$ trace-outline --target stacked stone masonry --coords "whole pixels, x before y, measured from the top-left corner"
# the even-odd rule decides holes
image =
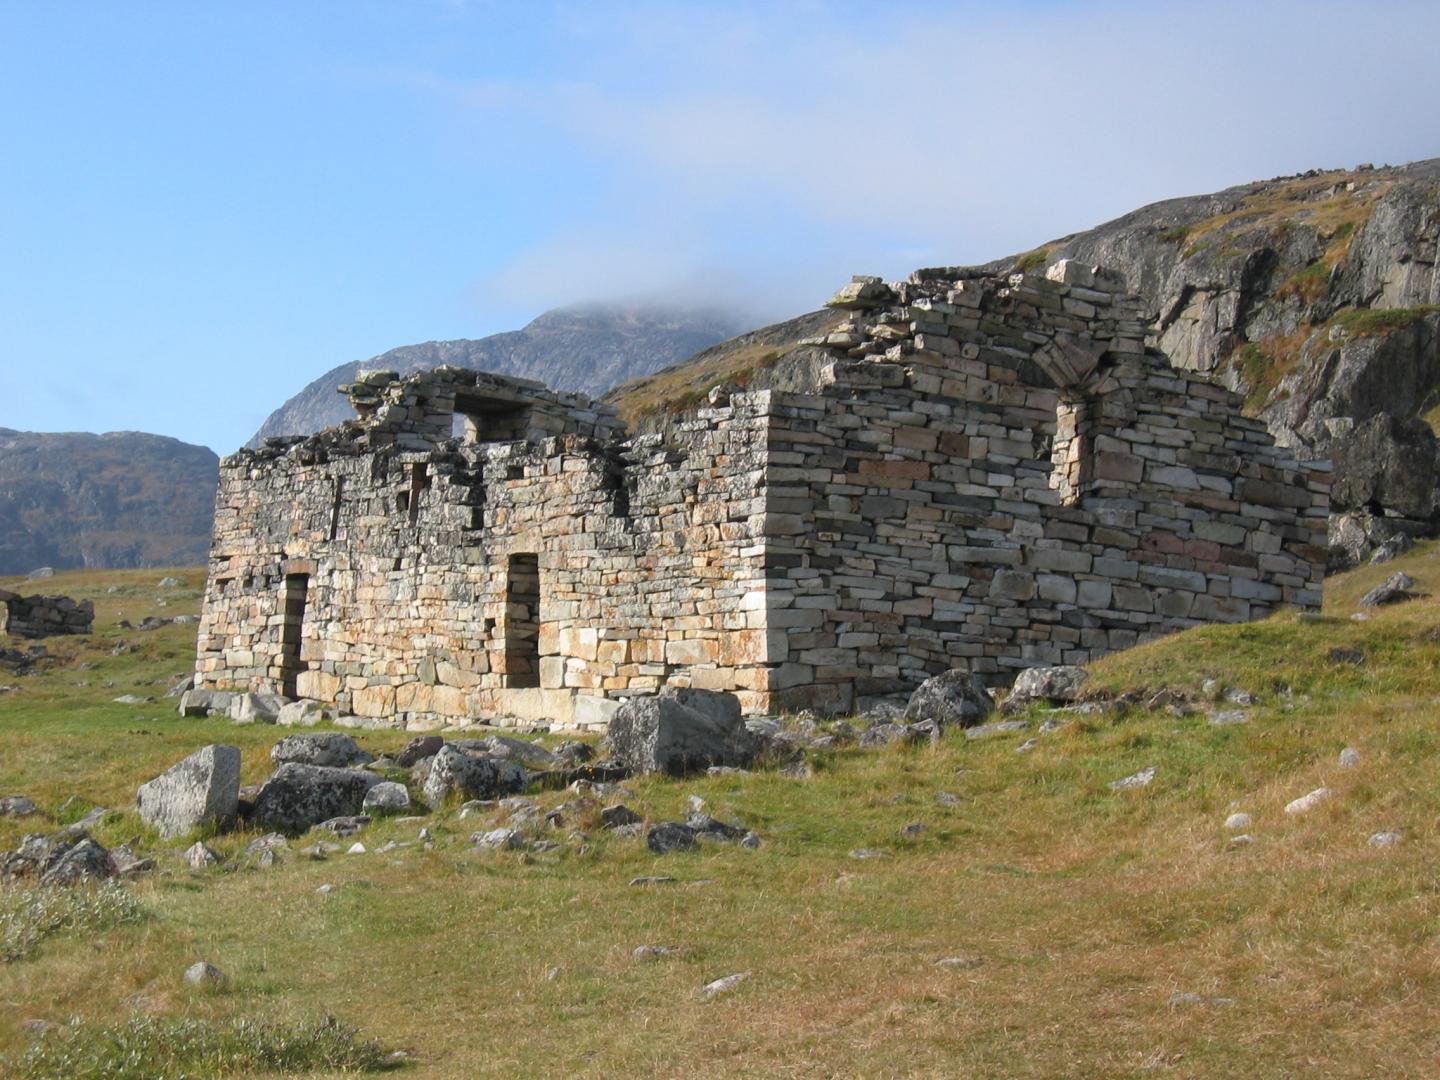
[[[1029,665],[1079,662],[1202,622],[1241,621],[1320,603],[1330,469],[1286,456],[1226,389],[1173,367],[1147,343],[1137,304],[1106,272],[1065,262],[1038,276],[957,279],[922,270],[900,284],[859,277],[833,300],[851,319],[815,343],[829,356],[807,393],[719,389],[661,434],[629,439],[610,408],[525,381],[444,368],[407,378],[371,372],[347,389],[359,418],[306,439],[279,440],[223,461],[197,669],[198,687],[286,693],[414,729],[495,715],[601,724],[619,699],[670,685],[734,692],[747,712],[854,710],[862,697],[908,691],[929,675],[963,666],[1001,684]]]
[[[91,632],[94,615],[93,604],[89,601],[78,602],[66,596],[23,596],[0,589],[0,632],[16,637],[35,638],[68,634],[87,634]]]

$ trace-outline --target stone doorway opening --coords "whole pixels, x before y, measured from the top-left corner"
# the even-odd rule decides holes
[[[507,569],[505,622],[503,634],[504,660],[503,682],[506,688],[538,688],[540,683],[539,642],[540,616],[540,578],[538,554],[521,553],[509,555]]]
[[[308,595],[309,574],[287,574],[284,579],[281,600],[283,621],[281,625],[280,658],[282,693],[289,698],[298,698],[297,686],[300,673],[307,667],[301,657],[301,648]]]

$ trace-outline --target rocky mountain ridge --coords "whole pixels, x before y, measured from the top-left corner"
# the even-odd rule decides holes
[[[23,573],[45,565],[59,569],[155,567],[203,564],[208,554],[215,493],[218,479],[218,457],[209,448],[162,436],[136,432],[88,433],[33,433],[0,428],[0,577]]]
[[[688,357],[747,328],[743,319],[720,311],[646,306],[583,305],[547,311],[521,329],[474,340],[435,341],[393,349],[367,360],[341,365],[321,375],[272,413],[247,445],[257,448],[266,437],[312,433],[352,417],[352,409],[338,390],[364,369],[389,369],[403,375],[443,365],[539,380],[552,389],[576,391],[596,397],[618,384]]]

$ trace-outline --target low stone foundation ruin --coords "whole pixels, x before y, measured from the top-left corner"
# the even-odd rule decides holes
[[[405,379],[378,371],[347,388],[359,418],[310,438],[279,440],[223,460],[196,675],[198,688],[280,692],[416,729],[498,714],[602,724],[621,698],[672,685],[733,692],[751,714],[805,708],[844,714],[866,696],[910,691],[927,676],[961,666],[999,684],[1029,665],[1078,662],[1204,621],[1240,621],[1320,604],[1330,469],[1288,457],[1225,389],[1174,367],[1147,343],[1136,305],[1106,273],[1064,262],[1042,276],[959,279],[923,270],[899,285],[859,278],[831,301],[853,317],[817,343],[828,356],[807,393],[716,391],[660,434],[629,439],[610,408],[525,381],[443,367]]]
[[[87,634],[91,632],[94,615],[93,604],[89,601],[77,602],[65,596],[24,596],[0,589],[0,632],[16,637],[35,638],[67,634]]]

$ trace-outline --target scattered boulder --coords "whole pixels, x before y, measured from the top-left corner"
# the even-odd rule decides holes
[[[1029,721],[1018,719],[996,721],[968,728],[965,731],[966,739],[974,740],[987,738],[1002,734],[1012,733],[1025,730],[1029,727]]]
[[[194,688],[194,673],[179,677],[167,690],[162,697],[167,699],[178,698]]]
[[[1400,842],[1402,838],[1402,834],[1395,831],[1382,831],[1371,835],[1368,839],[1367,843],[1372,847],[1382,848],[1392,846]]]
[[[1017,711],[1037,702],[1047,702],[1053,704],[1068,704],[1077,701],[1089,676],[1085,669],[1077,666],[1046,666],[1029,668],[1020,673],[1004,703],[1002,711],[1007,712]]]
[[[741,719],[739,702],[730,694],[668,689],[659,695],[633,699],[622,705],[610,720],[608,732],[611,754],[620,764],[636,772],[679,775],[713,766],[748,766],[764,745],[762,740],[747,729]]]
[[[1228,816],[1224,823],[1224,829],[1234,832],[1250,828],[1253,819],[1250,814],[1243,812],[1236,812]]]
[[[275,744],[270,753],[271,760],[277,766],[292,762],[301,764],[343,768],[359,767],[375,760],[374,756],[359,747],[351,736],[342,732],[307,732],[284,737]]]
[[[523,835],[517,829],[502,827],[485,832],[477,832],[470,837],[471,843],[478,848],[496,850],[511,850],[523,847],[525,842]]]
[[[228,982],[228,978],[222,970],[210,963],[201,961],[196,963],[187,969],[183,976],[183,980],[186,985],[200,988],[219,989],[224,987]]]
[[[995,710],[994,701],[980,676],[963,669],[954,669],[923,681],[912,694],[905,710],[905,717],[912,721],[932,721],[941,726],[973,727]]]
[[[181,583],[178,578],[171,576],[166,576],[159,580],[159,587],[168,588],[178,587]]]
[[[187,866],[193,870],[204,870],[219,864],[220,858],[218,854],[201,841],[198,841],[185,851],[182,857]]]
[[[524,769],[514,762],[483,755],[470,755],[448,743],[434,756],[423,785],[422,798],[432,808],[438,808],[453,792],[469,799],[491,799],[523,790],[529,780]]]
[[[206,823],[226,824],[235,818],[237,810],[241,756],[239,749],[228,745],[212,744],[198,750],[139,788],[137,798],[140,817],[166,838],[177,836]]]
[[[446,743],[440,735],[424,735],[412,739],[393,756],[396,766],[402,768],[410,768],[425,759],[434,757]]]
[[[40,884],[66,886],[89,882],[105,880],[116,873],[108,851],[87,835],[81,834],[72,840],[60,839],[55,841],[39,878]]]
[[[366,793],[361,809],[367,813],[398,813],[410,809],[411,803],[408,791],[404,785],[396,782],[387,781],[376,784]]]
[[[699,995],[702,999],[707,1000],[732,990],[742,982],[751,977],[751,972],[746,971],[728,975],[705,984],[699,991]]]
[[[1397,572],[1380,585],[1366,593],[1359,602],[1359,607],[1374,607],[1388,605],[1417,598],[1418,594],[1411,591],[1416,584],[1414,580],[1403,572]]]
[[[1292,801],[1285,806],[1284,810],[1286,814],[1300,814],[1308,812],[1330,797],[1333,793],[1331,789],[1322,787]]]
[[[1328,519],[1327,538],[1327,551],[1328,570],[1333,573],[1353,568],[1370,561],[1385,562],[1413,546],[1413,540],[1397,521],[1365,511],[1348,513],[1332,513]]]
[[[329,711],[320,701],[304,699],[285,703],[276,714],[276,722],[279,726],[292,727],[313,727],[325,720]]]
[[[1111,790],[1119,791],[1136,789],[1144,787],[1151,783],[1157,774],[1157,769],[1153,766],[1149,766],[1134,774],[1112,782],[1108,785]]]
[[[606,808],[601,811],[602,827],[612,829],[641,823],[642,817],[623,804],[617,804]]]
[[[234,692],[206,689],[192,689],[181,694],[177,710],[182,717],[203,717],[220,714],[227,714],[236,696]]]
[[[347,815],[329,819],[320,823],[317,828],[331,832],[338,837],[346,838],[357,834],[371,824],[372,819],[364,815]]]
[[[696,848],[696,831],[688,825],[677,822],[664,822],[650,828],[646,834],[646,845],[655,854],[664,854],[676,851],[688,851]]]
[[[551,769],[563,764],[562,760],[538,743],[501,735],[492,735],[479,739],[455,740],[451,745],[468,753],[481,752],[497,758],[516,761],[529,768],[536,769]]]
[[[279,694],[267,693],[242,693],[235,696],[230,704],[228,714],[234,724],[248,724],[259,722],[270,724],[277,723],[280,710],[288,703],[288,699]]]
[[[678,946],[657,945],[639,945],[630,953],[635,960],[652,960],[676,954],[682,951]]]
[[[114,875],[125,878],[132,878],[154,870],[157,864],[153,858],[140,856],[125,843],[109,852],[112,871]]]
[[[0,817],[25,817],[37,813],[37,808],[35,803],[27,797],[18,795],[0,797]]]
[[[741,827],[720,821],[699,810],[692,810],[687,816],[685,825],[692,830],[696,838],[700,838],[725,841],[737,841],[747,835],[747,830]]]
[[[1361,757],[1360,753],[1355,748],[1347,747],[1340,752],[1338,759],[1338,765],[1343,768],[1349,768],[1359,764]]]
[[[380,778],[366,771],[288,762],[282,765],[262,786],[256,798],[251,818],[257,827],[284,833],[301,833],[321,822],[337,817],[357,815],[363,807],[364,797],[372,787],[381,782]]]

